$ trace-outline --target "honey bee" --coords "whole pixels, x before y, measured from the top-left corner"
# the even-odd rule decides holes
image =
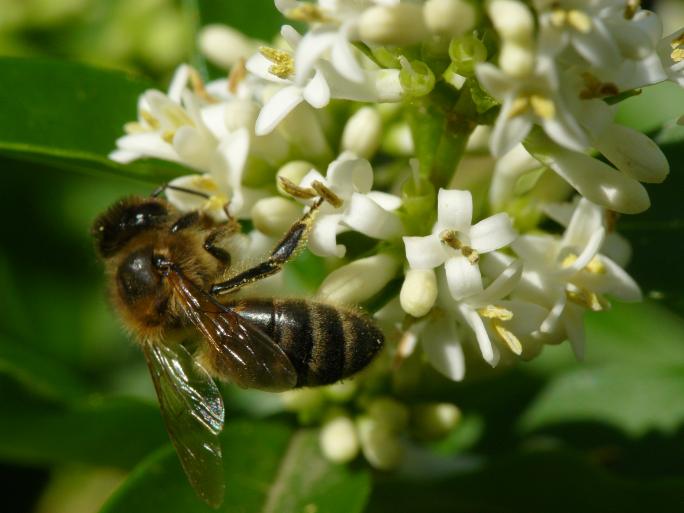
[[[186,475],[198,495],[211,506],[217,507],[222,503],[224,492],[222,457],[218,436],[224,424],[224,404],[214,378],[230,381],[241,387],[280,391],[298,387],[330,384],[353,374],[366,366],[383,345],[383,335],[368,317],[359,311],[303,299],[237,298],[228,295],[247,285],[278,272],[304,243],[315,213],[324,200],[320,197],[302,218],[295,222],[265,260],[239,273],[231,273],[231,240],[241,227],[230,215],[227,221],[217,222],[201,211],[181,212],[156,194],[149,197],[129,197],[115,203],[94,222],[93,231],[97,252],[105,264],[111,299],[125,326],[135,335],[144,353],[157,394],[163,419]],[[199,335],[194,351],[184,345],[192,334]],[[202,195],[198,192],[180,189],[184,192]]]

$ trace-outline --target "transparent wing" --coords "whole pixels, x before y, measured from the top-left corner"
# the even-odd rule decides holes
[[[224,494],[224,480],[221,450],[218,435],[222,429],[224,421],[224,408],[222,398],[216,385],[205,369],[197,363],[191,354],[181,344],[173,348],[157,344],[145,344],[144,351],[159,401],[161,411],[166,427],[184,470],[192,486],[200,497],[212,507],[217,507],[222,503]]]
[[[203,335],[206,340],[216,369],[242,387],[273,391],[280,391],[293,388],[297,381],[297,374],[290,360],[277,344],[252,323],[216,300],[177,272],[171,271],[168,277],[188,318]]]

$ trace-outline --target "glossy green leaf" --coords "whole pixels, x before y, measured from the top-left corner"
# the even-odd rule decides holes
[[[138,463],[142,458],[168,441],[157,407],[153,403],[123,398],[93,398],[70,404],[65,404],[39,399],[8,379],[1,379],[0,384],[0,401],[2,405],[2,414],[0,418],[0,459],[34,465],[49,465],[61,463],[80,463],[98,466],[110,466],[129,468]]]
[[[558,451],[536,451],[510,454],[475,468],[463,459],[464,471],[439,480],[409,481],[397,479],[377,482],[368,508],[369,512],[382,513],[449,512],[454,513],[519,513],[542,512],[565,513],[641,513],[649,511],[662,513],[679,512],[684,501],[684,480],[680,477],[672,479],[640,477],[628,478],[614,475],[576,454]]]
[[[200,11],[201,26],[213,23],[218,23],[228,25],[241,31],[248,36],[266,41],[270,41],[278,33],[281,26],[285,21],[273,4],[273,0],[230,1],[210,0],[196,0]]]
[[[235,513],[299,513],[311,511],[331,513],[356,513],[362,510],[370,490],[369,476],[365,473],[329,463],[319,453],[316,433],[310,432],[292,432],[289,428],[279,424],[229,420],[221,436],[226,484],[226,494],[223,505],[217,511]],[[101,513],[133,513],[155,511],[192,513],[214,511],[199,500],[190,487],[174,452],[169,448],[151,456],[138,467],[104,507]]]
[[[158,183],[181,174],[180,166],[154,161],[143,161],[124,166],[109,160],[106,156],[114,149],[116,139],[123,134],[123,124],[136,118],[137,99],[140,93],[153,86],[146,81],[121,72],[105,70],[65,61],[30,59],[0,58],[0,75],[2,79],[2,93],[0,97],[0,152],[21,159],[34,161],[54,167],[70,169],[88,173],[104,171]]]

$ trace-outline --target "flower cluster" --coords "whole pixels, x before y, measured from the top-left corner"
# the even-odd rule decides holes
[[[111,158],[123,163],[146,156],[177,162],[194,171],[172,181],[166,196],[180,210],[202,209],[220,220],[229,215],[252,221],[255,252],[280,235],[310,207],[314,195],[296,191],[323,191],[333,199],[321,205],[308,238],[308,249],[335,269],[319,282],[318,298],[337,303],[372,305],[387,335],[395,369],[416,354],[452,380],[466,378],[469,361],[482,360],[491,366],[535,357],[545,345],[569,340],[578,359],[584,355],[583,313],[608,309],[610,300],[639,301],[641,290],[623,269],[630,257],[629,244],[615,232],[618,215],[640,213],[651,205],[644,183],[662,183],[670,169],[658,146],[645,135],[614,121],[618,104],[643,88],[667,80],[684,86],[684,29],[664,36],[659,16],[632,0],[431,0],[423,1],[377,0],[275,0],[276,9],[308,30],[301,32],[286,24],[270,45],[261,45],[226,27],[210,26],[201,34],[200,45],[208,59],[229,71],[228,78],[207,83],[189,66],[180,66],[167,93],[149,90],[140,98],[138,122],[130,123]],[[343,430],[356,441],[331,457],[340,461],[357,452],[372,431],[373,406],[355,421],[343,413],[328,421],[321,440]]]

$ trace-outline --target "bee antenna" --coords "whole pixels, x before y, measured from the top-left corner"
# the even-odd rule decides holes
[[[195,195],[202,197],[206,199],[210,199],[210,195],[206,193],[186,188],[173,185],[167,183],[160,186],[152,192],[151,197],[157,197],[163,193],[167,189],[176,190],[174,191],[182,192]]]

